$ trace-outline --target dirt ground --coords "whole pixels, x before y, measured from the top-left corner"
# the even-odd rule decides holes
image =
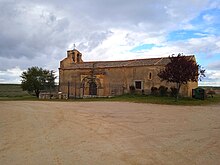
[[[195,164],[202,165],[220,165],[220,105],[204,106],[175,106],[163,105],[143,104],[119,102],[75,102],[21,101],[0,101],[0,164],[3,165],[33,165],[48,165],[52,164],[57,165],[148,165],[152,164],[177,165],[191,165]]]

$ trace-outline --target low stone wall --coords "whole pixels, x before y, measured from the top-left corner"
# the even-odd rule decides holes
[[[66,94],[58,93],[40,93],[39,98],[40,99],[68,99],[68,96]]]

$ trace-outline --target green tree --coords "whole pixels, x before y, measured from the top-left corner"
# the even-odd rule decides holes
[[[173,82],[171,83],[176,83],[177,94],[176,95],[176,100],[178,100],[179,94],[180,89],[183,84],[187,84],[189,81],[194,82],[196,82],[202,78],[205,77],[205,70],[201,68],[201,66],[197,64],[193,56],[185,56],[181,54],[176,55],[178,56],[173,56],[173,55],[169,57],[170,61],[165,67],[165,68],[158,73],[158,75],[161,79],[162,81]]]
[[[52,70],[47,72],[49,73],[47,74],[45,84],[46,90],[50,92],[50,96],[51,98],[51,93],[52,91],[55,87],[55,79],[58,77],[55,76],[55,72]]]
[[[53,71],[46,70],[38,67],[30,67],[32,68],[28,68],[28,70],[23,72],[21,76],[22,80],[21,81],[21,86],[23,90],[27,90],[29,92],[34,92],[37,97],[39,97],[39,94],[41,90],[48,90],[49,88],[50,92],[55,86],[55,80],[56,78]]]

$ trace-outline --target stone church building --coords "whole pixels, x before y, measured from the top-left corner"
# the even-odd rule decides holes
[[[169,83],[165,81],[161,82],[160,78],[157,75],[160,70],[170,61],[169,58],[162,58],[140,59],[117,61],[102,61],[84,62],[82,59],[82,54],[78,50],[75,49],[67,51],[67,57],[60,62],[59,75],[59,91],[68,97],[76,97],[103,96],[111,96],[124,94],[129,93],[131,88],[140,93],[150,94],[152,86],[158,88],[162,85],[168,87],[170,90],[170,87],[175,87],[175,84]],[[188,82],[188,84],[181,87],[180,92],[181,96],[192,96],[192,90],[198,86],[198,82]],[[195,61],[195,56],[190,56],[190,58],[194,58]]]

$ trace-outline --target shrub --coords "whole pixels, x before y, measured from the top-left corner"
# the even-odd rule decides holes
[[[135,89],[134,85],[130,85],[129,87],[131,95],[132,94],[134,94],[135,93]]]
[[[167,94],[167,92],[168,88],[164,86],[160,86],[158,90],[159,90],[160,97],[161,96],[166,96]]]
[[[151,87],[151,94],[155,96],[158,94],[158,88],[156,87]]]

